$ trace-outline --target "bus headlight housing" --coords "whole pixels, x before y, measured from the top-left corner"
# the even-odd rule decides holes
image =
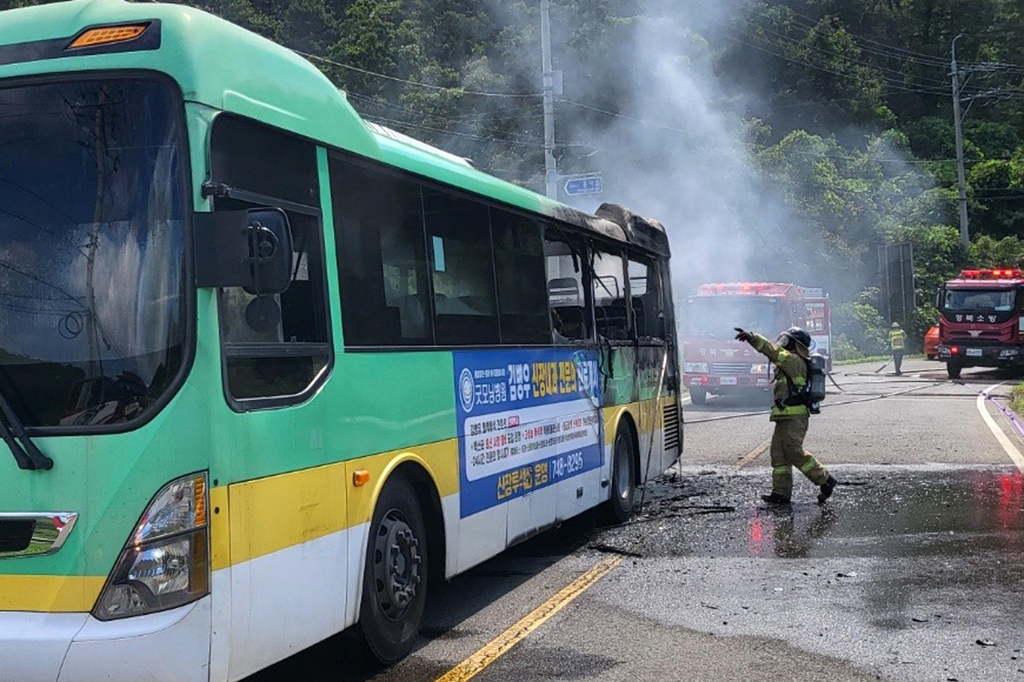
[[[684,365],[684,373],[689,373],[708,374],[708,362],[686,362]]]
[[[93,611],[93,615],[100,620],[110,620],[156,612],[180,606],[205,596],[209,590],[209,563],[207,517],[207,477],[204,472],[177,479],[164,486],[149,505],[115,565]]]
[[[752,374],[768,374],[768,364],[752,364],[750,372]]]

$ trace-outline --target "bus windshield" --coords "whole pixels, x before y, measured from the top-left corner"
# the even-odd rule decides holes
[[[75,427],[124,423],[140,417],[171,386],[183,361],[185,332],[184,207],[181,113],[180,98],[169,85],[151,79],[97,79],[0,87],[0,388],[27,427]]]
[[[777,305],[773,299],[762,297],[741,298],[731,296],[694,297],[689,301],[687,335],[697,337],[720,338],[730,338],[735,335],[735,327],[771,336],[778,332],[775,316]]]
[[[999,290],[995,289],[967,289],[963,290],[947,289],[945,292],[944,309],[948,311],[973,311],[977,310],[1006,312],[1014,310],[1016,298],[1016,290],[1010,289]]]

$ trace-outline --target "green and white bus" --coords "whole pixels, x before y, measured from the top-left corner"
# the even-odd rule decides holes
[[[375,655],[387,663],[405,655],[415,642],[430,582],[450,578],[546,528],[597,506],[619,521],[630,516],[636,486],[668,468],[680,455],[682,433],[668,241],[662,225],[608,204],[591,216],[480,172],[462,159],[361,119],[324,75],[298,55],[208,14],[181,6],[80,0],[0,12],[0,438],[0,681],[237,680],[347,628],[357,626]]]

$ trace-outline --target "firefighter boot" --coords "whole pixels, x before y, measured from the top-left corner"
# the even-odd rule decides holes
[[[823,504],[833,493],[834,489],[837,485],[837,481],[834,477],[830,475],[824,484],[820,486],[821,493],[817,497],[819,504]]]
[[[775,505],[787,505],[791,504],[791,499],[775,492],[773,492],[769,495],[762,495],[761,498],[767,503]]]

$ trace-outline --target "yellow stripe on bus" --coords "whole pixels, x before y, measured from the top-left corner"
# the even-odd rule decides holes
[[[457,438],[405,450],[392,452],[351,461],[346,464],[350,473],[348,478],[351,483],[351,473],[361,469],[370,472],[370,479],[367,485],[358,488],[349,486],[350,494],[348,508],[348,524],[350,528],[371,521],[375,503],[387,475],[404,462],[413,462],[425,469],[434,481],[438,493],[441,498],[457,493],[459,489],[459,466],[458,443]]]
[[[0,611],[63,612],[86,612],[92,609],[106,581],[105,577],[49,576],[40,575],[0,575]]]
[[[405,462],[414,462],[426,470],[433,480],[441,497],[457,493],[459,488],[458,444],[455,438],[446,441],[259,479],[211,489],[211,550],[213,570],[218,570],[359,525],[370,521],[383,481],[398,466]],[[370,472],[370,481],[364,486],[354,487],[352,475],[357,469]]]
[[[679,397],[675,394],[662,395],[660,399],[650,398],[635,402],[627,403],[603,408],[602,414],[604,421],[604,433],[605,446],[609,447],[613,445],[618,426],[623,417],[628,414],[638,432],[638,438],[642,441],[651,437],[652,431],[665,428],[664,420],[665,408],[677,403]]]
[[[333,464],[254,480],[229,486],[228,524],[230,531],[230,562],[237,564],[342,530],[345,526],[345,502],[346,486],[343,464]]]

